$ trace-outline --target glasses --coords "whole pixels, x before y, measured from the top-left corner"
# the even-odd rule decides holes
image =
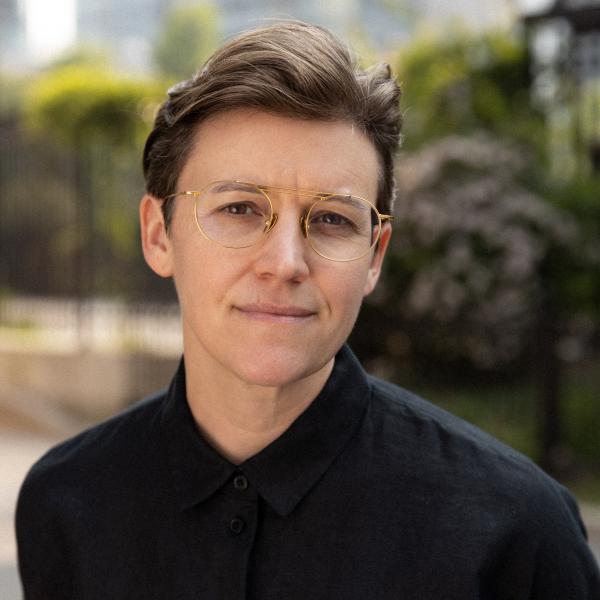
[[[299,190],[291,188],[268,186],[238,181],[218,181],[210,184],[201,191],[183,191],[167,196],[164,200],[181,196],[192,196],[194,200],[194,216],[198,229],[205,238],[227,248],[241,249],[254,245],[275,226],[278,220],[278,214],[274,209],[271,195],[275,192],[300,197],[308,197],[315,200],[300,218],[301,231],[310,246],[318,255],[329,260],[345,262],[359,259],[367,254],[378,242],[383,223],[393,220],[393,216],[381,214],[371,202],[357,196]]]

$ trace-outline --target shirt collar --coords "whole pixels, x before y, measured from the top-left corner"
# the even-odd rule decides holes
[[[370,397],[369,383],[361,365],[348,347],[344,346],[336,356],[333,370],[325,386],[315,399],[279,438],[239,466],[233,465],[214,450],[199,433],[188,405],[185,390],[185,368],[182,360],[170,386],[163,408],[162,415],[166,446],[179,507],[182,511],[204,501],[224,485],[236,471],[241,471],[273,509],[282,516],[289,514],[326,471],[355,433],[364,414]]]

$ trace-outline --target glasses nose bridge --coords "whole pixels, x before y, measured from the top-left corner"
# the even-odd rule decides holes
[[[286,196],[296,196],[296,199],[304,197],[308,197],[313,199],[310,205],[301,211],[298,221],[303,237],[307,240],[308,234],[307,218],[312,206],[318,199],[315,193],[295,188],[280,187],[274,186],[260,186],[261,191],[267,196],[272,208],[272,216],[266,225],[264,233],[267,234],[272,230],[279,221],[279,209],[282,203],[274,201],[274,194]]]

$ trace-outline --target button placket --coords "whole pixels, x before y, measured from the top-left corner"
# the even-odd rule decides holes
[[[229,529],[234,535],[238,535],[242,533],[246,525],[245,520],[238,516],[234,516],[231,520],[229,524]]]
[[[237,490],[242,491],[247,489],[249,484],[247,479],[244,475],[240,474],[239,474],[234,477],[233,482],[234,488]]]
[[[248,519],[244,515],[247,509],[248,503],[254,504],[256,500],[254,497],[255,493],[250,488],[250,484],[247,478],[242,472],[238,471],[234,476],[231,484],[234,490],[234,494],[237,498],[233,505],[238,505],[236,511],[235,509],[229,521],[228,526],[230,534],[236,537],[241,535],[247,529],[249,524],[252,528],[252,523],[248,523]],[[242,504],[238,504],[241,500]],[[237,511],[241,509],[241,513]]]

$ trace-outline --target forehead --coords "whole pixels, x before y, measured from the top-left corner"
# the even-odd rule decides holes
[[[379,176],[379,164],[374,144],[356,127],[347,121],[321,121],[292,118],[249,109],[240,109],[221,113],[200,124],[195,133],[193,145],[180,175],[178,189],[197,189],[217,180],[242,180],[267,185],[305,189],[353,193],[375,200]]]

